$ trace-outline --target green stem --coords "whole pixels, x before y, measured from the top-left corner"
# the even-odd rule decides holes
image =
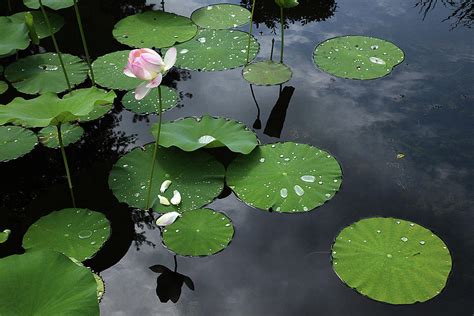
[[[12,9],[11,2],[10,0],[7,1],[8,8],[10,15],[12,13]]]
[[[250,50],[251,40],[253,29],[253,19],[254,15],[255,5],[256,0],[253,0],[251,12],[250,24],[249,35],[247,50],[247,55],[246,64],[250,63],[249,62],[250,56]]]
[[[162,101],[161,86],[158,86],[159,113],[158,111],[159,118],[158,127],[154,148],[153,154],[150,174],[148,186],[148,192],[147,197],[146,208],[148,211],[151,207],[150,202],[151,204],[151,196],[153,180],[153,176],[155,167],[159,142],[161,132],[162,118]]]
[[[57,129],[58,139],[60,146],[62,156],[68,182],[68,185],[70,192],[72,203],[74,208],[76,207],[75,198],[73,190],[73,185],[72,183],[70,171],[66,154],[63,142],[62,135],[61,127],[61,123],[57,125]]]
[[[280,63],[283,63],[284,49],[284,10],[282,6],[280,9],[281,27],[281,48],[280,59]]]
[[[45,9],[42,3],[42,0],[39,0],[39,2],[43,16],[44,16],[47,26],[51,35],[56,52],[63,71],[68,88],[69,92],[70,91],[72,90],[71,86],[66,70],[65,66],[63,62],[62,55],[59,49],[59,47],[50,22]]]
[[[95,85],[95,80],[94,73],[92,67],[90,56],[87,43],[84,32],[83,27],[82,21],[78,5],[77,4],[77,0],[74,0],[74,6],[76,17],[78,24],[82,42],[84,48],[85,56],[86,54],[86,59],[90,73],[92,84]]]

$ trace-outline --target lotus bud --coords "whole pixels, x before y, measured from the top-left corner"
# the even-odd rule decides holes
[[[168,189],[172,182],[170,180],[166,180],[161,184],[160,191],[162,193],[163,193]]]
[[[181,202],[181,197],[180,193],[176,190],[173,191],[173,196],[171,200],[170,199],[171,203],[171,204],[175,205],[175,206],[180,204]]]

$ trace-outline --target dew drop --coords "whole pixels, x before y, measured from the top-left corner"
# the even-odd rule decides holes
[[[301,180],[305,182],[311,182],[309,183],[315,182],[315,177],[311,175],[305,175],[301,177]]]
[[[288,190],[286,188],[282,188],[280,191],[280,196],[283,198],[287,198],[288,194]]]
[[[408,241],[408,238],[406,237],[401,237],[401,241],[406,242]]]
[[[83,230],[78,233],[78,237],[81,239],[83,239],[90,238],[92,235],[92,231],[88,230]]]
[[[304,191],[301,187],[302,186],[296,185],[295,184],[294,189],[295,193],[299,196],[303,196],[305,192]]]

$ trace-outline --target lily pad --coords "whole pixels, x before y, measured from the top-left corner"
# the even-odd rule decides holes
[[[40,39],[45,38],[51,36],[49,29],[43,15],[41,11],[28,11],[32,14],[34,23],[33,23],[36,33]],[[51,24],[51,27],[54,33],[58,32],[62,28],[64,24],[64,20],[62,16],[56,13],[52,12],[48,12],[47,15]],[[14,21],[20,23],[24,23],[25,19],[25,14],[28,12],[19,12],[9,17]]]
[[[342,171],[336,159],[328,153],[310,145],[287,142],[260,146],[247,156],[239,156],[229,165],[226,176],[228,185],[245,203],[260,209],[281,212],[306,212],[320,206],[333,197],[339,189],[342,181]]]
[[[159,113],[159,101],[158,97],[157,92],[149,93],[146,97],[141,100],[136,100],[134,96],[135,92],[133,90],[126,93],[121,102],[125,108],[137,114],[142,114]],[[165,86],[161,86],[162,94],[162,112],[169,110],[177,106],[179,97],[176,90]]]
[[[429,230],[417,224],[400,219],[375,217],[361,220],[343,229],[336,239],[332,253],[334,270],[341,280],[358,292],[375,300],[393,304],[412,304],[418,302],[424,302],[439,294],[445,286],[452,267],[452,260],[448,249],[444,242]]]
[[[314,61],[316,65],[324,71],[336,76],[344,78],[366,80],[379,78],[387,75],[399,64],[404,60],[404,54],[402,50],[392,43],[378,38],[361,36],[343,36],[330,39],[323,42],[316,47],[314,51]]]
[[[250,11],[240,6],[232,4],[216,4],[214,5],[209,5],[198,9],[192,13],[191,18],[193,22],[202,28],[217,29],[224,29],[235,28],[249,23],[251,15]]]
[[[49,7],[50,8],[54,10],[57,10],[66,8],[70,7],[74,5],[74,0],[43,0],[42,2],[43,6]],[[23,0],[24,5],[29,8],[34,9],[39,9],[40,5],[39,0]]]
[[[209,30],[205,29],[199,31],[195,37],[191,41],[177,45],[178,55],[175,66],[183,69],[205,71],[215,71],[226,70],[241,67],[247,63],[247,54],[249,34],[245,32],[233,30]],[[253,35],[251,35],[250,54],[250,61],[254,59],[257,55],[259,50],[259,44]]]
[[[3,162],[16,159],[25,155],[32,151],[38,143],[38,139],[36,135],[31,131],[27,129],[21,127],[13,126],[0,126],[0,162]]]
[[[6,68],[5,75],[6,79],[11,82],[14,87],[19,91],[26,94],[42,94],[48,92],[53,92],[57,93],[62,92],[68,89],[64,74],[58,58],[57,54],[53,53],[46,53],[28,56],[11,64]],[[62,56],[71,85],[76,85],[81,83],[86,79],[88,71],[87,65],[81,58],[67,54],[62,54]]]
[[[0,80],[0,95],[4,93],[8,90],[8,84],[5,82]]]
[[[110,223],[102,213],[92,211],[87,209],[73,208],[69,208],[53,212],[41,218],[30,227],[24,236],[23,241],[23,247],[26,249],[48,249],[60,252],[79,261],[83,261],[92,257],[97,253],[108,239],[110,235]]]
[[[163,230],[163,243],[169,250],[179,255],[186,256],[207,256],[215,254],[225,249],[230,243],[234,235],[234,228],[230,219],[225,215],[219,212],[214,211],[210,209],[200,209],[190,212],[186,212],[175,222]]]
[[[21,255],[13,255],[0,260],[0,279],[2,283],[0,294],[2,301],[0,305],[0,315],[82,315],[99,316],[99,306],[96,293],[97,286],[91,271],[87,268],[76,264],[64,255],[53,251],[29,251]]]
[[[84,133],[84,129],[76,124],[71,124],[67,123],[61,126],[61,131],[63,143],[65,147],[76,142],[80,140]],[[38,136],[41,143],[45,146],[51,148],[58,148],[60,147],[57,129],[56,126],[47,126],[39,131]]]
[[[177,149],[159,147],[153,178],[153,184],[151,194],[151,201],[152,209],[159,213],[175,211],[181,212],[194,210],[208,204],[222,192],[224,185],[224,167],[209,154],[201,151],[187,153]],[[109,187],[119,201],[127,204],[132,207],[145,209],[148,190],[148,183],[151,166],[154,144],[149,144],[143,149],[137,148],[119,159],[112,169],[109,178]],[[182,199],[180,204],[167,206],[160,204],[158,194],[170,200],[175,190],[181,193]],[[171,185],[165,193],[160,193],[160,186],[166,180],[171,180]]]
[[[243,76],[245,80],[252,84],[257,85],[277,85],[282,84],[289,81],[292,77],[292,71],[289,67],[284,64],[267,60],[250,64],[246,66],[243,70]]]
[[[113,91],[108,92],[94,87],[90,88],[77,90],[65,95],[61,100],[55,93],[47,93],[33,99],[28,100],[18,97],[8,104],[0,107],[0,125],[10,122],[16,125],[21,125],[29,127],[43,127],[76,121],[88,115],[104,106],[109,106],[113,101],[116,95]]]
[[[167,147],[175,146],[185,151],[194,151],[201,148],[227,147],[231,151],[244,154],[248,154],[257,146],[258,142],[256,135],[243,124],[233,120],[208,116],[204,116],[200,118],[193,117],[162,124],[160,136],[160,146]],[[156,138],[157,128],[157,124],[152,125],[152,133]]]
[[[11,54],[19,50],[26,49],[29,45],[30,41],[28,29],[25,23],[21,22],[17,22],[10,18],[4,16],[0,16],[0,56],[6,56]]]
[[[123,71],[128,61],[128,58],[130,51],[119,51],[107,54],[96,59],[92,65],[94,72],[96,83],[101,86],[113,89],[126,90],[134,89],[143,82],[136,78],[132,78],[124,75]]]
[[[3,243],[5,243],[8,239],[11,233],[11,230],[7,229],[3,230],[5,231],[0,232],[0,244]]]
[[[123,44],[133,47],[140,48],[145,47],[162,48],[174,46],[175,44],[187,41],[194,37],[197,31],[197,27],[189,18],[171,13],[160,11],[149,11],[126,17],[118,22],[114,27],[113,34],[116,40]]]

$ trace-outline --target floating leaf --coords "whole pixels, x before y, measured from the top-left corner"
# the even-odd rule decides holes
[[[0,125],[10,122],[16,125],[21,125],[29,127],[45,127],[51,125],[56,125],[59,123],[66,123],[79,120],[83,117],[89,115],[94,111],[111,104],[116,96],[113,91],[108,92],[94,87],[90,88],[77,90],[65,95],[61,100],[55,93],[47,93],[33,99],[28,100],[18,97],[8,104],[0,107]]]
[[[342,281],[358,292],[375,300],[393,304],[411,304],[417,302],[424,302],[436,296],[445,286],[452,267],[452,262],[450,254],[444,242],[429,230],[417,224],[399,219],[389,218],[367,218],[359,221],[343,229],[337,237],[333,247],[333,268]]]
[[[330,39],[323,42],[316,47],[314,53],[314,61],[316,65],[324,71],[336,76],[344,78],[365,80],[379,78],[387,75],[399,64],[404,60],[404,52],[392,43],[381,39],[371,37],[359,36],[343,36]]]
[[[152,209],[160,213],[175,211],[180,212],[194,210],[208,204],[221,193],[224,186],[224,167],[209,154],[201,151],[187,153],[177,149],[159,147],[154,173],[151,200]],[[109,178],[109,187],[119,201],[127,204],[132,207],[145,209],[148,190],[148,183],[152,159],[154,144],[149,144],[144,149],[136,148],[118,160],[111,172]],[[173,190],[178,190],[182,196],[182,202],[177,206],[173,205],[165,206],[159,203],[158,195],[171,199]],[[171,188],[164,193],[159,192],[161,183],[166,180],[172,180]]]
[[[160,136],[160,145],[164,147],[176,146],[185,151],[194,151],[201,148],[227,147],[230,151],[246,154],[250,153],[257,145],[258,141],[256,135],[252,132],[242,123],[232,120],[207,116],[200,118],[193,117],[162,124]],[[152,133],[156,138],[157,128],[157,124],[152,125]]]
[[[89,269],[78,265],[62,254],[51,251],[30,251],[21,255],[13,255],[0,260],[0,279],[3,283],[0,287],[0,296],[2,300],[0,307],[0,315],[82,315],[99,316],[99,306],[96,293],[97,286],[92,273]]]
[[[37,35],[40,39],[45,38],[51,36],[49,29],[43,15],[41,11],[32,11],[28,12],[20,12],[10,16],[11,20],[20,23],[25,23],[25,14],[30,13],[33,17],[33,25]],[[48,12],[47,15],[51,24],[51,27],[54,33],[58,32],[62,28],[64,24],[64,20],[62,16],[56,13],[52,12]]]
[[[252,84],[259,85],[277,85],[282,84],[290,80],[292,76],[292,72],[290,68],[284,64],[267,60],[264,61],[253,63],[246,66],[243,70],[243,76],[245,80]]]
[[[28,56],[11,64],[6,68],[5,75],[6,79],[11,82],[14,87],[19,91],[26,94],[42,94],[48,92],[53,92],[57,93],[62,92],[68,89],[62,68],[59,62],[57,54],[53,53],[46,53]],[[88,71],[87,65],[81,58],[67,54],[62,54],[63,59],[71,85],[76,85],[81,83],[86,79]]]
[[[198,9],[192,13],[191,18],[193,22],[202,28],[217,29],[224,29],[235,28],[249,23],[251,14],[248,10],[240,6],[232,4],[216,4],[203,7]]]
[[[230,219],[224,214],[208,209],[201,209],[190,212],[185,212],[177,221],[163,229],[163,242],[166,247],[173,252],[179,255],[186,256],[207,256],[215,254],[226,248],[230,243],[234,235],[234,228]]]
[[[74,0],[43,0],[42,2],[43,6],[49,7],[50,8],[54,10],[57,10],[66,8],[70,7],[74,5]],[[34,9],[39,9],[40,5],[39,0],[23,0],[24,5],[29,8]]]
[[[320,206],[332,198],[339,189],[342,181],[342,171],[336,159],[331,155],[324,151],[309,145],[287,142],[260,146],[247,156],[239,156],[229,165],[226,176],[228,184],[242,201],[250,205],[265,210],[272,210],[278,212],[305,212]]]
[[[126,17],[118,22],[114,27],[113,34],[116,40],[123,44],[133,47],[140,48],[145,47],[162,48],[174,46],[177,43],[181,43],[189,40],[194,37],[197,31],[197,27],[189,18],[161,11],[150,11]]]
[[[0,95],[4,93],[8,90],[8,84],[5,82],[0,80]]]
[[[133,90],[126,93],[121,102],[125,108],[137,114],[142,114],[159,113],[159,103],[158,98],[157,91],[154,93],[150,93],[141,100],[135,100],[135,93]],[[179,96],[176,90],[165,86],[161,86],[162,94],[162,108],[163,112],[170,109],[174,108],[178,104],[178,100]]]
[[[0,162],[3,162],[16,159],[22,156],[31,152],[38,143],[38,140],[35,134],[31,131],[27,129],[21,127],[13,126],[0,126]]]
[[[0,232],[0,244],[3,243],[5,243],[8,239],[11,233],[11,230],[7,229],[6,229],[2,232]]]
[[[92,257],[97,253],[108,239],[110,235],[110,223],[102,213],[92,211],[87,209],[73,208],[69,208],[53,212],[41,218],[30,227],[24,236],[23,241],[23,247],[26,249],[48,249],[60,252],[79,261],[83,261]]]
[[[65,147],[76,142],[80,140],[84,133],[84,129],[76,124],[71,124],[67,123],[61,126],[61,131],[63,143]],[[58,148],[60,147],[57,129],[56,126],[47,126],[39,131],[38,136],[41,143],[45,146],[51,148]]]
[[[200,30],[194,38],[190,41],[182,44],[176,45],[178,52],[176,66],[180,68],[191,70],[210,71],[215,71],[226,70],[240,67],[246,64],[247,60],[247,53],[249,34],[241,31],[231,30]],[[250,60],[252,60],[257,56],[259,49],[259,45],[255,37],[251,36],[250,55]]]
[[[19,50],[26,49],[29,45],[30,41],[28,29],[25,23],[21,22],[17,22],[12,19],[8,17],[0,16],[0,57],[9,55]]]
[[[94,71],[96,83],[102,86],[113,89],[128,90],[134,89],[143,82],[136,78],[132,78],[124,75],[123,71],[128,61],[128,58],[130,51],[119,51],[104,55],[98,58],[94,61],[92,66]]]

